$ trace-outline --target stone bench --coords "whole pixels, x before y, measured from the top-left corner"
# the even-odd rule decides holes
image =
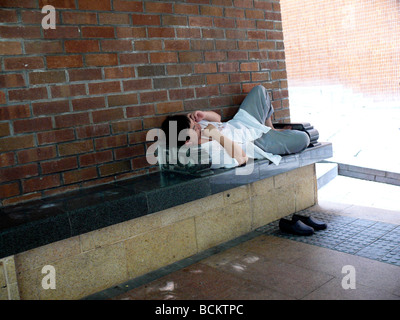
[[[300,153],[283,157],[278,167],[266,160],[255,161],[252,174],[238,175],[236,170],[246,170],[246,167],[227,170],[214,170],[213,174],[196,177],[166,172],[157,172],[131,179],[6,208],[0,209],[0,266],[7,275],[0,285],[0,299],[6,297],[14,299],[79,299],[185,258],[249,232],[279,218],[314,205],[317,201],[317,186],[314,163],[332,157],[332,144],[321,143]],[[44,276],[41,269],[47,265],[53,266],[56,272],[56,289],[43,289],[41,283]]]

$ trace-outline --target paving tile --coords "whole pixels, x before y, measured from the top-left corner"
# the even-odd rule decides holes
[[[400,300],[400,296],[395,295],[383,290],[359,284],[357,284],[355,289],[343,289],[341,284],[342,280],[341,278],[333,278],[333,279],[320,287],[302,299],[307,300]]]

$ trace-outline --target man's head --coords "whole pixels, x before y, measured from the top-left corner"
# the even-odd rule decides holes
[[[166,142],[169,146],[171,136],[174,141],[174,143],[176,138],[176,145],[179,147],[187,143],[191,143],[198,144],[201,136],[201,126],[197,122],[192,119],[190,119],[188,115],[175,115],[171,116],[168,116],[166,120],[162,124],[161,128],[166,136]],[[186,136],[179,136],[180,134]]]

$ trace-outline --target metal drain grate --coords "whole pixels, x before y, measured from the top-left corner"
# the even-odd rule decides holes
[[[279,230],[279,220],[273,222],[256,230],[267,234],[305,243],[323,247],[375,260],[400,266],[400,227],[399,225],[355,218],[322,212],[312,211],[307,209],[296,213],[305,216],[311,216],[328,224],[327,230],[316,231],[313,236],[297,236],[284,233]],[[291,219],[292,215],[288,215],[285,219]]]

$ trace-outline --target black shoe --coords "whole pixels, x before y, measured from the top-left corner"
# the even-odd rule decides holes
[[[311,227],[304,224],[303,222],[284,219],[282,217],[279,222],[279,227],[281,231],[292,234],[306,236],[311,235],[314,233],[314,229]]]
[[[303,216],[295,214],[292,216],[292,220],[295,221],[300,221],[307,225],[311,227],[315,230],[317,231],[319,230],[323,230],[327,228],[327,224],[324,223],[314,218],[310,217]]]

